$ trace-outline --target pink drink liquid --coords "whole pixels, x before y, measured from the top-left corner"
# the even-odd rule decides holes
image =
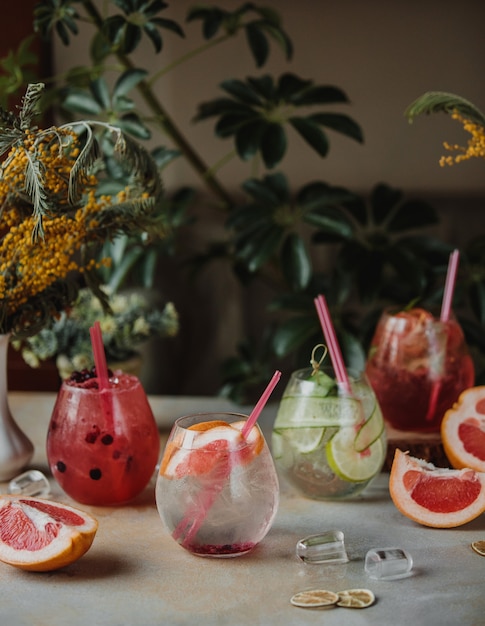
[[[372,342],[366,367],[366,373],[378,399],[384,417],[389,424],[399,430],[426,432],[438,432],[446,410],[451,408],[458,398],[460,393],[474,384],[474,365],[467,348],[462,330],[456,320],[451,319],[447,322],[440,322],[421,308],[395,314],[383,313]]]
[[[157,426],[143,388],[137,377],[117,372],[110,379],[110,389],[102,392],[98,390],[96,377],[82,382],[64,381],[59,392],[50,423],[47,436],[47,455],[51,471],[56,481],[67,494],[80,503],[95,505],[115,505],[131,500],[145,488],[153,474],[159,455],[160,441]]]

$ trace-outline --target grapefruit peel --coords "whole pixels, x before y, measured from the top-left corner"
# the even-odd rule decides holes
[[[423,460],[412,457],[398,449],[396,450],[390,474],[389,487],[391,498],[395,506],[403,515],[420,524],[436,528],[453,528],[468,523],[482,514],[485,510],[485,474],[469,468],[457,469],[439,468]]]
[[[55,570],[73,563],[86,553],[92,545],[98,526],[97,520],[85,512],[70,506],[39,498],[19,496],[0,495],[0,561],[24,570],[42,572]]]
[[[264,445],[264,439],[257,426],[253,426],[246,439],[242,436],[242,431],[245,424],[244,420],[229,423],[218,420],[214,420],[191,426],[177,438],[167,443],[160,467],[159,474],[170,479],[179,479],[189,475],[198,476],[211,473],[215,471],[219,473],[226,471],[231,455],[242,464],[246,464],[259,455]]]
[[[480,472],[485,472],[485,386],[477,386],[465,390],[459,397],[457,402],[446,412],[441,425],[441,436],[445,453],[452,466],[457,469],[470,468]]]

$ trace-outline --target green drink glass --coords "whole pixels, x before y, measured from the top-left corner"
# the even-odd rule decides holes
[[[303,494],[312,498],[324,500],[349,498],[362,492],[382,469],[386,455],[386,436],[382,414],[375,395],[364,374],[349,373],[350,393],[336,380],[333,368],[323,367],[316,370],[308,368],[293,372],[281,399],[272,433],[272,449],[277,467],[285,478]]]

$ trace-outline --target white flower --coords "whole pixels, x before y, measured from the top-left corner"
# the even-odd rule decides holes
[[[59,354],[56,359],[56,366],[60,375],[61,379],[65,379],[69,377],[72,373],[74,371],[74,367],[69,358],[64,354]]]
[[[39,359],[35,353],[30,350],[23,350],[22,354],[23,358],[28,365],[33,368],[38,368],[40,363]]]
[[[104,334],[110,335],[114,335],[116,333],[117,329],[117,324],[115,319],[111,317],[106,317],[101,320],[100,321],[100,326],[103,333]]]
[[[91,309],[95,312],[98,312],[103,310],[101,302],[97,297],[93,296],[91,299],[90,304]]]
[[[38,334],[27,339],[23,352],[24,358],[32,367],[38,367],[41,360],[52,357],[57,357],[56,365],[63,379],[69,377],[72,372],[92,368],[93,358],[90,336],[90,329],[96,320],[100,323],[106,355],[108,361],[119,361],[131,356],[136,352],[136,346],[153,336],[170,337],[177,334],[179,326],[178,315],[174,305],[170,302],[161,310],[144,297],[142,293],[112,294],[108,301],[114,314],[106,314],[102,308],[99,300],[86,289],[82,289],[76,302],[68,313],[63,312],[50,329],[44,329]],[[103,286],[103,291],[108,294],[109,290]]]
[[[110,304],[112,310],[115,315],[124,312],[128,307],[129,302],[127,297],[119,294],[115,294],[111,299]]]
[[[74,366],[74,370],[79,371],[91,367],[92,358],[91,355],[83,354],[75,354],[72,359],[72,365]]]
[[[134,322],[133,327],[133,332],[137,334],[149,336],[150,332],[150,326],[147,321],[143,316],[137,318]]]

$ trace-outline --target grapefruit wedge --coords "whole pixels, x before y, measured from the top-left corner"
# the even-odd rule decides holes
[[[423,460],[412,457],[397,448],[391,469],[389,487],[392,500],[399,511],[408,518],[423,525],[436,528],[450,528],[462,525],[476,518],[485,511],[485,475],[472,469],[459,469],[439,468]]]
[[[0,500],[0,561],[24,570],[37,571],[50,571],[69,565],[81,557],[91,546],[98,527],[97,520],[84,512],[69,506],[38,498],[1,495]]]
[[[466,390],[462,393],[453,407],[446,412],[441,425],[441,433],[443,445],[446,455],[453,467],[458,469],[467,467],[485,473],[485,386],[478,386]]]

